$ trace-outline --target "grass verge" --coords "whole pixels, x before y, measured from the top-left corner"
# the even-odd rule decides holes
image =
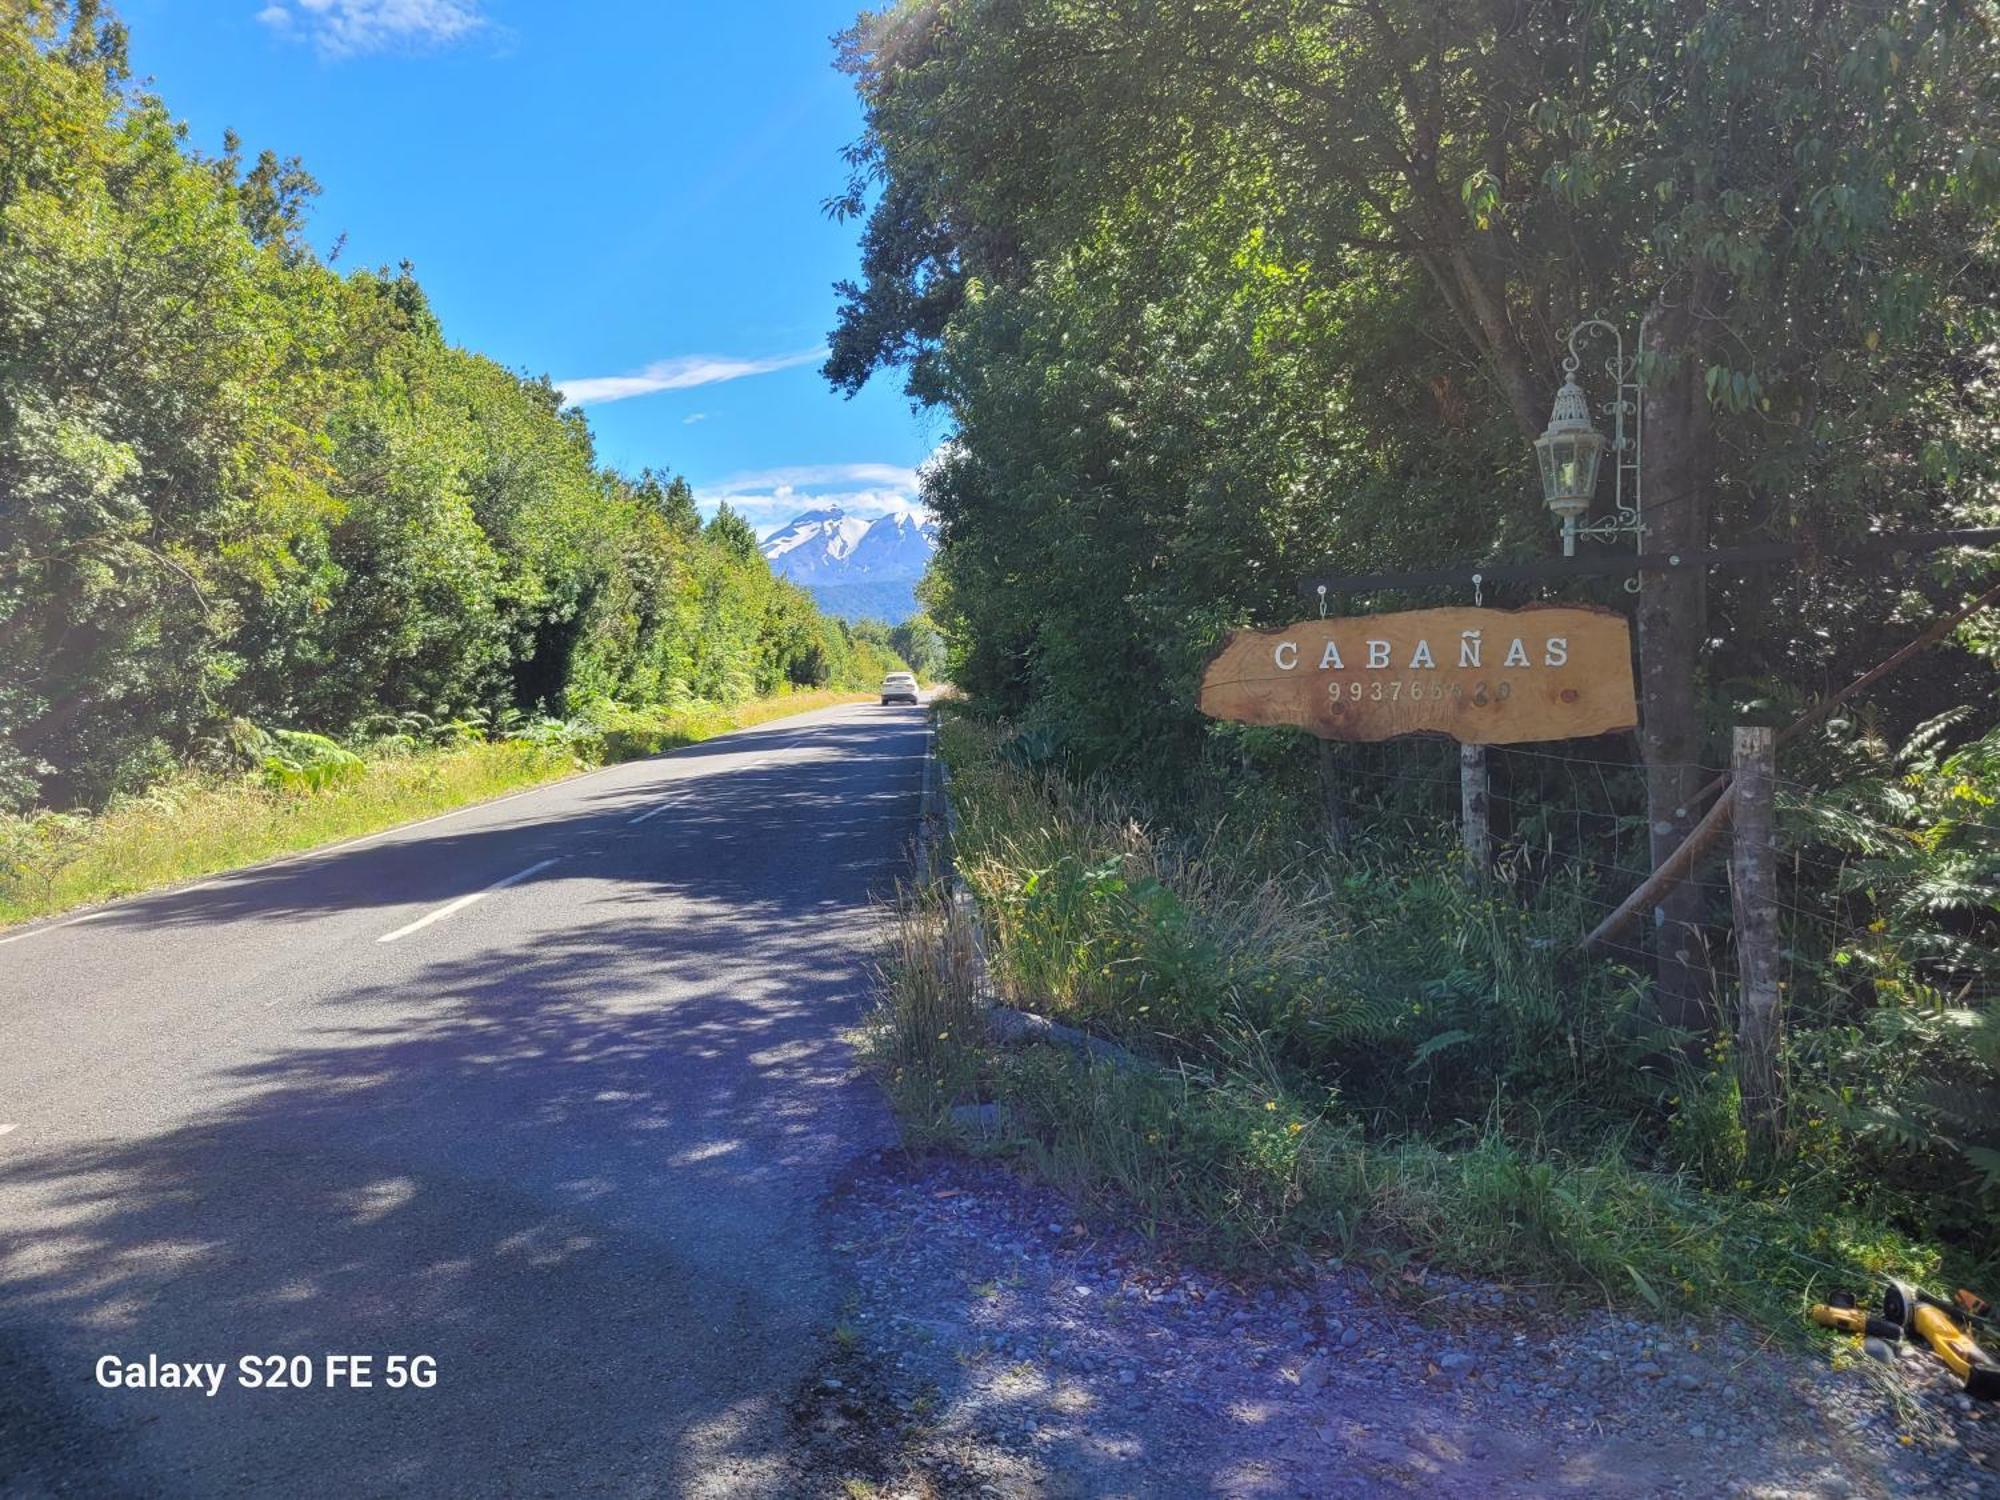
[[[1547,1124],[1570,1081],[1540,1074],[1537,1106],[1474,1090],[1426,1115],[1399,1092],[1447,1048],[1427,1046],[1458,1018],[1400,1000],[1381,949],[1455,952],[1432,933],[1390,930],[1348,870],[1275,882],[1234,871],[1216,848],[1170,848],[1100,788],[1078,790],[1010,765],[991,733],[947,718],[939,740],[952,765],[959,865],[977,894],[997,982],[1010,1002],[1109,1034],[1153,1062],[1149,1070],[1120,1069],[1046,1046],[1006,1051],[989,1046],[967,961],[973,940],[963,916],[933,892],[913,894],[901,910],[867,1049],[916,1145],[953,1144],[1018,1156],[1071,1195],[1227,1262],[1270,1265],[1335,1256],[1398,1270],[1414,1262],[1584,1301],[1695,1313],[1728,1312],[1797,1338],[1806,1304],[1839,1287],[1865,1291],[1889,1274],[1935,1284],[1942,1255],[1811,1177],[1740,1179],[1719,1187],[1664,1161],[1633,1126],[1580,1107],[1562,1128]],[[1518,999],[1486,973],[1481,1001],[1516,1031],[1480,1044],[1481,1065],[1497,1071],[1508,1048],[1539,1055],[1553,1035],[1585,1053],[1611,1045],[1552,998]],[[1418,929],[1438,915],[1406,891],[1393,920]],[[966,1104],[999,1104],[999,1123],[962,1111]],[[1523,989],[1554,980],[1532,971],[1507,981]]]
[[[772,696],[732,707],[696,705],[674,710],[615,710],[599,722],[565,727],[564,733],[423,749],[398,741],[339,763],[351,773],[317,789],[277,784],[264,773],[188,774],[116,802],[100,813],[0,817],[0,927],[34,919],[354,838],[547,783],[599,766],[658,753],[781,717],[873,698],[872,694],[826,691]]]

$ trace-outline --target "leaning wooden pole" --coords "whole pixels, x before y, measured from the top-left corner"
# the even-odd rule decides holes
[[[1996,584],[1954,613],[1936,621],[1912,641],[1838,691],[1820,700],[1799,715],[1778,734],[1776,743],[1781,746],[1808,728],[1824,719],[1851,698],[1892,673],[1913,658],[1944,639],[1949,633],[1981,610],[2000,601],[2000,584]],[[1730,776],[1725,771],[1699,789],[1690,797],[1690,805],[1697,805],[1726,784]]]
[[[1579,951],[1588,952],[1602,945],[1674,885],[1727,826],[1734,801],[1731,773],[1724,772],[1692,794],[1687,801],[1690,808],[1718,791],[1722,795],[1679,847],[1631,894],[1578,944]],[[1945,638],[1951,630],[1982,609],[2000,601],[2000,585],[1995,585],[1948,617],[1940,619],[1912,641],[1836,693],[1812,705],[1776,736],[1779,745],[1829,715],[1835,708]]]
[[[1602,944],[1624,927],[1632,918],[1658,900],[1660,893],[1672,887],[1690,871],[1695,862],[1716,840],[1728,826],[1734,803],[1734,786],[1730,784],[1682,844],[1634,891],[1581,941],[1580,949],[1588,951]]]
[[[1768,1159],[1779,1141],[1781,1104],[1777,1073],[1780,1028],[1779,945],[1776,886],[1777,844],[1773,811],[1775,771],[1775,733],[1770,727],[1739,727],[1735,730],[1732,763],[1734,804],[1730,865],[1732,910],[1739,985],[1739,1010],[1736,1037],[1736,1062],[1742,1122],[1753,1151]]]

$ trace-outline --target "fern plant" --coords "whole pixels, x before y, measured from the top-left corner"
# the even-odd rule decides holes
[[[298,793],[317,793],[358,778],[366,768],[362,759],[325,736],[301,731],[277,729],[268,732],[269,747],[263,755],[261,769],[267,784],[274,790]]]
[[[1875,1164],[1884,1179],[1938,1203],[1978,1199],[1981,1208],[1959,1216],[1989,1230],[2000,1220],[2000,811],[2000,728],[1953,749],[1949,737],[1973,716],[1961,707],[1924,723],[1895,751],[1851,745],[1862,771],[1828,792],[1789,799],[1783,812],[1802,852],[1801,869],[1826,871],[1795,900],[1794,953],[1805,959],[1817,1027],[1795,1027],[1794,1055],[1804,1076],[1805,1123],[1829,1123]]]

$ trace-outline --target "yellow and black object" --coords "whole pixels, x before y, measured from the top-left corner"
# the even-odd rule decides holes
[[[1810,1311],[1811,1320],[1821,1326],[1864,1336],[1876,1337],[1892,1342],[1902,1340],[1905,1331],[1901,1325],[1865,1312],[1859,1308],[1853,1295],[1844,1291],[1831,1294],[1827,1303],[1815,1304]]]
[[[1974,1342],[1967,1331],[1968,1315],[1950,1303],[1926,1293],[1907,1282],[1891,1280],[1885,1288],[1882,1316],[1911,1336],[1924,1339],[1962,1383],[1967,1395],[1986,1400],[2000,1400],[2000,1365]]]

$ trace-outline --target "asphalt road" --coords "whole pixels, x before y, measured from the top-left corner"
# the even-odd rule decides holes
[[[0,1494],[610,1495],[786,1493],[785,1397],[823,1352],[839,1299],[815,1210],[846,1168],[890,1139],[889,1117],[841,1037],[865,1006],[880,896],[900,870],[917,809],[924,743],[922,711],[861,705],[797,717],[181,892],[144,898],[0,944]],[[102,1357],[227,1365],[221,1390],[100,1388],[94,1371]],[[243,1389],[239,1360],[267,1354],[310,1356],[310,1389]],[[372,1389],[327,1389],[326,1355],[373,1355]],[[386,1388],[389,1355],[432,1357],[435,1386]]]

